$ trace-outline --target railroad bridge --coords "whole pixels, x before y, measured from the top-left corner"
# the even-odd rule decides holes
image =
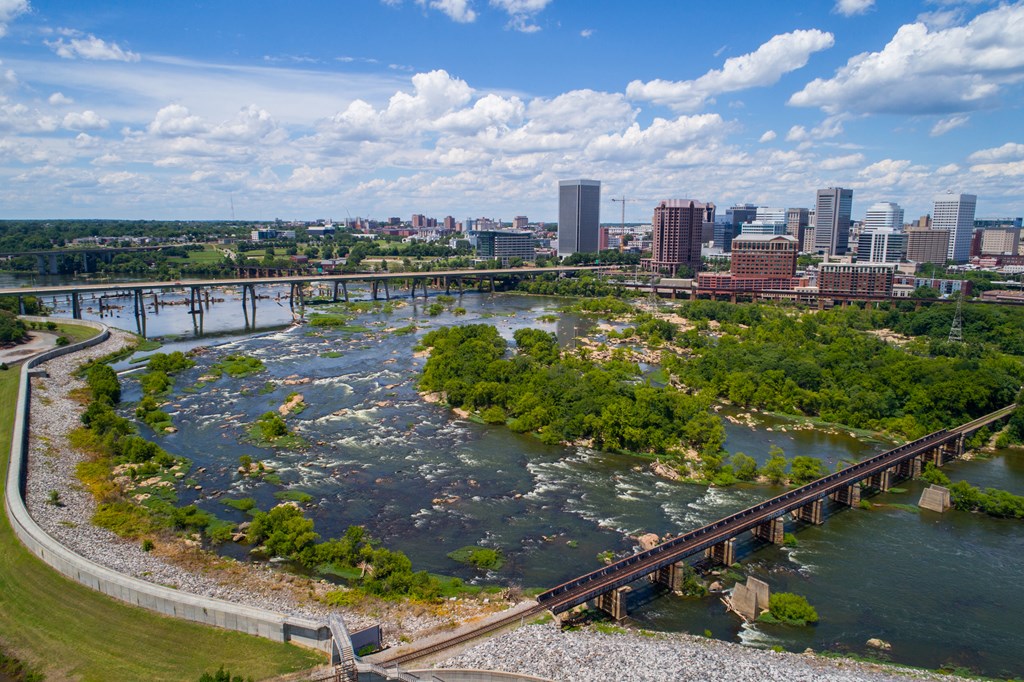
[[[618,620],[626,615],[626,593],[630,583],[649,575],[652,580],[675,590],[680,588],[686,558],[700,554],[717,563],[729,565],[735,562],[737,541],[745,532],[763,541],[779,544],[783,541],[784,515],[791,514],[794,519],[811,524],[824,524],[826,503],[855,508],[859,503],[862,489],[888,490],[896,480],[918,476],[927,462],[939,466],[963,455],[965,441],[982,427],[1010,417],[1017,405],[1011,405],[950,430],[943,429],[870,458],[658,545],[555,587],[538,596],[537,603],[557,615],[592,600],[601,608]]]

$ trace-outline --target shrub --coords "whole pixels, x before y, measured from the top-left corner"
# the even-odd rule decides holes
[[[55,340],[55,344],[60,347],[69,345],[70,341],[66,336],[60,335]]]
[[[927,462],[921,475],[921,479],[930,484],[942,486],[949,486],[951,482],[948,476],[932,463]]]
[[[152,551],[155,547],[154,543],[151,539],[147,538],[142,541],[141,548],[143,552],[148,552]]]
[[[263,440],[270,441],[288,434],[288,429],[286,424],[277,412],[268,411],[258,419],[257,424],[259,430],[259,434]]]
[[[818,615],[816,611],[807,601],[804,597],[792,593],[780,592],[770,595],[769,601],[769,613],[779,622],[792,625],[802,626],[818,622]]]
[[[500,550],[475,546],[467,546],[448,554],[449,558],[462,563],[467,563],[479,569],[490,569],[497,570],[505,563]]]

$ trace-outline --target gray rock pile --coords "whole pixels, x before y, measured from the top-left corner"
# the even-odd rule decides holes
[[[900,668],[874,665],[847,660],[761,650],[727,642],[681,634],[608,634],[588,629],[563,632],[553,624],[526,626],[486,641],[435,666],[439,668],[478,668],[527,674],[562,682],[590,682],[594,680],[615,680],[619,682],[684,682],[688,681],[757,682],[773,681],[786,682],[906,682],[910,680],[941,680],[952,682],[960,678]]]

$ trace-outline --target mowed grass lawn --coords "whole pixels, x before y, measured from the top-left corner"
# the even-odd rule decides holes
[[[72,344],[91,338],[98,334],[97,330],[87,326],[70,323],[62,323],[58,323],[57,333],[68,338],[69,342]]]
[[[222,252],[211,245],[206,245],[203,251],[190,251],[187,258],[177,257],[179,256],[168,257],[167,262],[181,264],[204,264],[219,263],[223,260],[224,256]]]
[[[6,652],[45,674],[47,682],[62,680],[148,682],[196,682],[204,671],[214,672],[222,664],[234,674],[262,679],[311,667],[324,661],[319,653],[292,645],[164,617],[114,600],[66,579],[27,551],[14,536],[5,513],[0,510],[0,644]],[[19,366],[0,372],[0,490],[5,485],[20,370]]]

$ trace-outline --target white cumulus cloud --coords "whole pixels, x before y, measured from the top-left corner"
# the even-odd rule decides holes
[[[74,59],[78,58],[90,60],[136,62],[140,60],[140,56],[136,53],[123,49],[115,43],[106,41],[91,34],[84,37],[77,37],[76,32],[71,31],[73,35],[67,41],[63,36],[54,41],[44,41],[59,56],[66,59]]]
[[[66,96],[60,92],[53,92],[48,99],[49,104],[57,106],[73,104],[74,100]]]
[[[833,11],[847,17],[865,13],[874,5],[875,0],[837,0]]]
[[[82,112],[73,112],[69,113],[64,117],[62,125],[65,129],[74,131],[97,130],[106,129],[109,125],[109,121],[103,118],[93,110],[86,110]]]
[[[1024,144],[1016,143],[1007,143],[999,147],[980,150],[971,154],[968,158],[972,163],[981,163],[1024,159]]]
[[[935,113],[960,112],[982,108],[996,102],[1005,84],[1019,82],[1024,76],[1024,3],[999,7],[979,15],[966,25],[934,30],[920,22],[902,25],[888,44],[880,52],[866,52],[854,56],[829,79],[816,78],[790,97],[789,105],[819,107],[827,112],[848,111],[868,113]]]
[[[776,35],[753,52],[726,60],[722,69],[711,70],[695,80],[681,81],[670,81],[658,79],[644,83],[638,80],[630,82],[627,88],[627,95],[633,99],[650,101],[683,110],[692,110],[700,107],[710,98],[718,94],[774,84],[785,74],[805,66],[811,54],[832,47],[834,43],[834,35],[815,29],[809,29]]]
[[[969,116],[963,115],[956,115],[947,118],[941,119],[935,123],[930,132],[931,137],[937,137],[942,135],[966,124],[969,120]]]
[[[477,17],[476,13],[472,8],[469,0],[428,0],[416,0],[419,5],[424,6],[428,6],[445,14],[454,21],[460,23],[471,23],[475,21]]]
[[[503,10],[511,16],[508,27],[526,33],[531,33],[541,30],[533,21],[534,17],[544,9],[553,0],[490,0],[490,5]]]
[[[767,130],[759,137],[759,142],[764,143],[772,141],[776,139],[778,134],[773,130]]]
[[[19,15],[29,11],[30,8],[28,0],[0,0],[0,37],[6,35],[8,24]]]
[[[190,114],[187,107],[177,104],[173,104],[164,107],[158,111],[152,122],[148,126],[148,131],[154,135],[168,137],[191,135],[207,131],[207,127],[200,117]]]

